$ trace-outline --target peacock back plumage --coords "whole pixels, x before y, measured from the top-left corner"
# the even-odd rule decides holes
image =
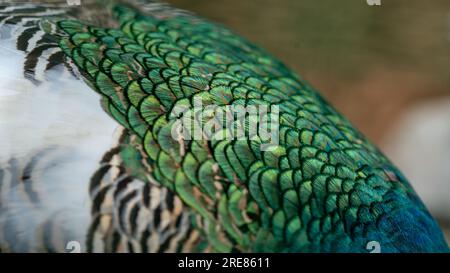
[[[23,88],[2,87],[13,90],[0,104],[10,107],[1,116],[11,116],[11,110],[22,113],[49,112],[55,108],[55,121],[34,121],[31,127],[17,126],[17,116],[0,126],[3,130],[17,130],[12,134],[0,133],[0,139],[7,139],[12,147],[0,152],[0,250],[5,251],[64,251],[67,241],[80,241],[84,252],[366,252],[368,243],[376,241],[384,252],[441,252],[449,251],[440,229],[405,178],[390,161],[306,82],[270,54],[226,28],[184,11],[159,3],[108,1],[107,5],[95,1],[83,3],[80,7],[70,7],[65,4],[4,5],[0,7],[1,33],[0,46],[19,55],[11,58],[21,65],[14,76]],[[179,107],[195,111],[191,121],[205,125],[209,120],[195,112],[197,100],[202,102],[202,108],[263,106],[269,109],[268,118],[278,117],[278,143],[269,149],[262,149],[267,142],[258,136],[235,139],[222,138],[228,124],[223,123],[209,139],[174,139],[172,130],[179,117],[172,112]],[[262,117],[249,113],[247,118],[262,124]],[[31,148],[21,145],[34,139],[38,143]],[[250,135],[250,125],[243,126],[246,137]]]

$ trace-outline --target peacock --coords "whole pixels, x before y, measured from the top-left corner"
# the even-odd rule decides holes
[[[368,253],[375,246],[380,252],[449,252],[448,247],[438,225],[401,172],[342,115],[326,102],[312,86],[266,51],[225,27],[163,3],[151,1],[118,1],[74,0],[6,3],[0,3],[0,252],[66,252],[68,246],[76,244],[81,252],[346,252]],[[235,124],[226,122],[227,115],[216,118],[208,136],[182,135],[177,124],[186,117],[189,124],[208,125],[214,109],[255,107],[265,112],[245,112],[241,138],[228,134]],[[271,120],[269,127],[276,138],[268,138],[251,131],[253,125],[260,125]]]

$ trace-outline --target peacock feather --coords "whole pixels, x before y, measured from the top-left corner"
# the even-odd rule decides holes
[[[401,172],[344,117],[322,98],[314,88],[270,54],[226,28],[184,11],[156,2],[82,1],[81,6],[70,6],[65,3],[0,5],[1,78],[5,80],[0,90],[0,116],[6,120],[0,124],[0,232],[0,251],[64,251],[67,242],[75,240],[81,243],[83,251],[94,252],[366,252],[369,242],[378,242],[382,252],[447,252],[448,248],[439,227]],[[270,118],[278,108],[278,143],[264,150],[265,139],[258,136],[234,139],[221,137],[229,124],[221,123],[210,138],[177,139],[171,134],[179,116],[173,114],[174,108],[195,109],[197,101],[202,101],[202,107],[266,107]],[[192,120],[204,126],[209,120],[194,113]],[[247,119],[262,123],[262,116],[250,114]],[[246,123],[243,129],[246,136],[251,136],[250,126]],[[21,68],[12,71],[13,62]]]

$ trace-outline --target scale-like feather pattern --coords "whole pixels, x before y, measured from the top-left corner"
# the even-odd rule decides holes
[[[100,167],[91,179],[92,222],[87,243],[90,251],[181,251],[350,252],[366,252],[367,242],[378,241],[383,252],[440,252],[449,250],[438,226],[401,173],[341,115],[331,106],[306,82],[268,53],[227,29],[186,12],[156,3],[132,6],[108,3],[105,14],[114,14],[114,20],[84,20],[87,16],[57,14],[37,19],[19,36],[17,47],[29,55],[24,67],[35,68],[37,59],[55,45],[65,53],[61,56],[60,50],[49,52],[47,69],[63,61],[68,67],[76,66],[88,85],[101,95],[103,109],[125,129],[121,144],[105,155]],[[204,109],[209,107],[279,106],[279,145],[267,150],[261,149],[264,139],[250,137],[249,127],[244,125],[246,139],[224,139],[219,137],[227,132],[224,123],[210,139],[174,139],[171,133],[177,117],[170,113],[179,106],[195,110],[195,102],[200,99]],[[28,45],[37,32],[45,38],[35,46]],[[208,119],[195,111],[195,120],[205,125]],[[249,119],[262,123],[260,116],[249,113]]]
[[[324,101],[316,91],[281,63],[257,47],[227,29],[188,14],[179,14],[163,17],[146,13],[141,13],[130,7],[117,5],[113,9],[121,28],[108,29],[87,25],[79,21],[65,20],[55,22],[62,33],[60,44],[65,54],[73,60],[88,81],[105,99],[105,109],[122,125],[133,132],[147,153],[152,177],[163,186],[176,192],[182,200],[204,219],[207,239],[215,251],[352,251],[363,252],[368,241],[379,241],[384,251],[446,251],[447,247],[437,225],[400,172],[343,117]],[[276,105],[280,107],[279,146],[275,149],[264,151],[259,148],[262,140],[175,140],[169,135],[175,119],[170,113],[175,106],[183,104],[192,108],[196,98],[201,98],[205,105]]]

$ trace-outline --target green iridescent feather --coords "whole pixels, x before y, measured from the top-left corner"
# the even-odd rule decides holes
[[[145,177],[138,165],[142,156],[150,167],[152,180],[173,191],[205,222],[197,227],[205,236],[213,251],[324,252],[344,251],[367,252],[366,246],[369,241],[378,241],[384,252],[449,251],[440,230],[402,174],[340,114],[335,110],[308,84],[280,62],[261,49],[225,28],[192,15],[180,14],[161,16],[144,13],[128,6],[115,5],[112,12],[121,27],[114,29],[99,28],[74,20],[53,20],[59,30],[60,46],[68,58],[75,63],[89,85],[102,95],[104,108],[115,120],[129,130],[145,152],[138,154],[132,150],[124,150],[122,156],[137,177]],[[196,98],[201,98],[205,105],[276,105],[280,107],[279,148],[266,151],[260,150],[261,140],[186,140],[179,142],[169,136],[175,118],[169,114],[175,106],[184,105],[192,109]]]

